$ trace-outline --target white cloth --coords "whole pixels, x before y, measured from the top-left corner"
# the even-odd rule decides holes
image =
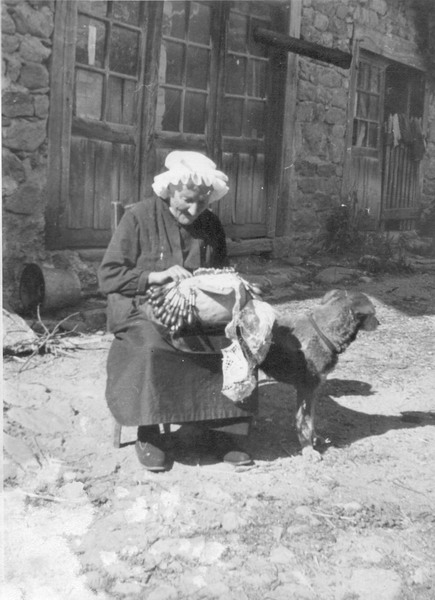
[[[201,153],[190,151],[173,151],[166,156],[165,166],[169,170],[156,176],[152,185],[154,191],[160,198],[167,198],[169,195],[168,185],[171,184],[176,185],[180,183],[186,184],[191,180],[194,185],[204,185],[214,188],[209,197],[210,203],[221,199],[229,190],[227,185],[228,177],[222,172],[216,169],[216,164],[210,159]]]

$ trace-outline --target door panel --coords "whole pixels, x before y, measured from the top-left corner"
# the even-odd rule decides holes
[[[68,194],[64,211],[60,221],[62,237],[70,246],[94,245],[107,245],[111,235],[111,205],[115,202],[129,204],[139,199],[138,146],[142,107],[143,55],[145,47],[146,21],[146,4],[139,1],[120,2],[94,1],[79,1],[78,8],[75,55],[74,94]]]
[[[156,173],[163,168],[164,157],[171,149],[186,149],[206,152],[228,176],[230,191],[227,196],[211,207],[221,219],[228,236],[236,238],[261,237],[273,233],[274,224],[268,222],[269,214],[266,199],[266,184],[267,176],[265,151],[267,135],[266,123],[279,116],[266,113],[274,107],[267,104],[267,91],[269,87],[270,67],[268,48],[253,42],[253,31],[256,26],[277,28],[276,11],[269,2],[204,2],[164,1],[162,39],[159,63],[159,90],[157,96],[156,135],[152,141],[156,158]],[[276,198],[268,198],[272,205]]]

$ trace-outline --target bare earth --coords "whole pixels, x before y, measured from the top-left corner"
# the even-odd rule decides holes
[[[88,336],[86,349],[56,356],[49,354],[33,358],[29,363],[11,359],[5,360],[5,468],[5,578],[2,597],[9,600],[86,600],[95,599],[162,600],[184,599],[261,600],[433,600],[435,593],[435,279],[434,271],[403,276],[388,276],[347,286],[368,293],[375,303],[381,326],[376,332],[362,333],[341,358],[338,367],[329,379],[319,409],[318,431],[331,441],[320,462],[306,462],[300,453],[293,424],[294,390],[281,385],[262,385],[260,393],[260,411],[249,447],[256,464],[238,469],[219,463],[211,456],[199,455],[187,445],[187,432],[177,431],[173,469],[163,474],[150,474],[139,465],[134,451],[135,429],[124,428],[122,449],[112,447],[112,421],[104,401],[105,363],[112,336],[102,333]],[[277,311],[306,312],[326,290],[312,289],[308,299],[275,300]]]

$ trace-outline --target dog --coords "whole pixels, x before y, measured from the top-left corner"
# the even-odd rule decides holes
[[[270,379],[295,386],[297,394],[297,406],[295,424],[303,456],[317,460],[321,458],[315,447],[321,441],[315,432],[315,405],[323,384],[337,364],[339,356],[356,338],[359,330],[372,331],[380,324],[375,315],[375,306],[364,293],[333,290],[328,292],[309,314],[294,319],[290,316],[277,315],[273,328],[271,346],[263,362],[259,365],[259,369]]]

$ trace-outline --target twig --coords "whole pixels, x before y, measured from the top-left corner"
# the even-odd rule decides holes
[[[66,502],[70,502],[75,503],[83,501],[81,500],[77,500],[62,498],[54,496],[50,496],[35,494],[24,490],[20,490],[20,492],[27,496],[31,498],[61,503]]]

